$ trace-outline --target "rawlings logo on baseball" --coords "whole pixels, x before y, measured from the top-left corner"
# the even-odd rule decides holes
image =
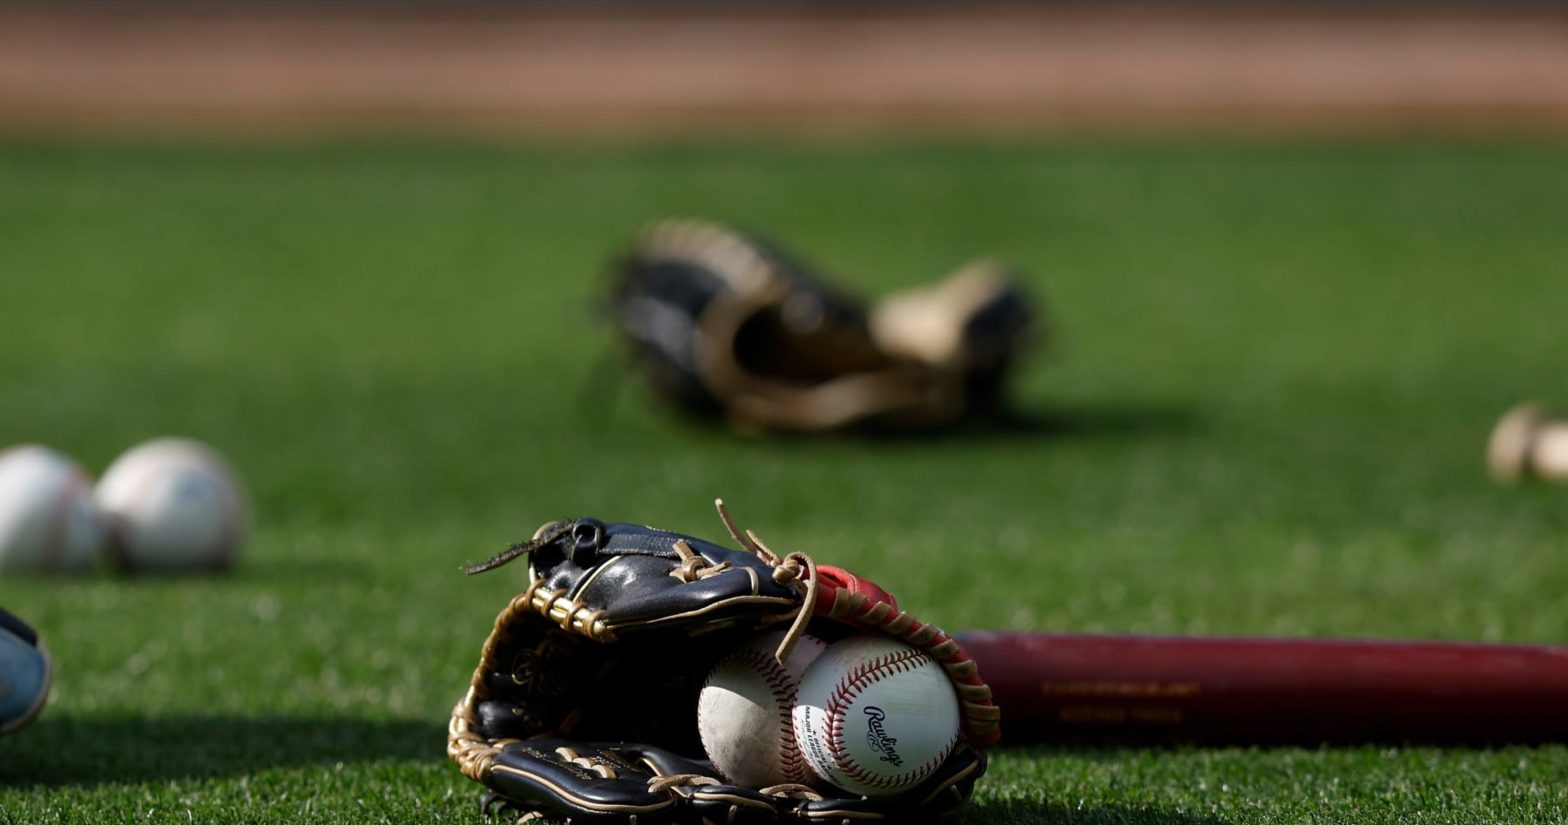
[[[840,789],[869,796],[891,796],[912,788],[931,775],[951,752],[959,737],[960,711],[957,695],[941,666],[924,652],[890,637],[867,635],[848,638],[829,645],[802,675],[793,714],[795,737],[806,762],[818,776]]]
[[[869,706],[863,711],[869,718],[868,723],[867,742],[869,747],[881,755],[880,760],[896,766],[902,766],[903,761],[893,749],[898,740],[888,735],[883,724],[887,713],[877,706]]]

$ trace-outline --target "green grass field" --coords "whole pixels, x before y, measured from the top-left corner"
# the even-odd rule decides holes
[[[1568,341],[1568,146],[1547,144],[1151,143],[1060,142],[515,148],[397,143],[270,148],[11,143],[0,146],[0,442],[45,441],[100,471],[132,442],[174,432],[212,441],[242,468],[258,504],[258,530],[234,576],[213,580],[3,580],[0,602],[39,626],[61,663],[51,707],[24,733],[0,741],[0,822],[478,822],[477,790],[444,758],[444,728],[494,614],[522,581],[520,566],[472,579],[458,572],[551,519],[586,514],[719,537],[715,495],[777,548],[800,549],[873,577],[944,627],[1213,634],[1306,634],[1568,643],[1568,490],[1494,487],[1483,472],[1484,441],[1498,414],[1527,396],[1568,403],[1563,357]],[[767,229],[866,294],[922,282],[981,252],[1018,262],[1049,308],[1051,340],[1018,376],[1019,405],[1053,424],[1036,432],[964,431],[938,439],[750,441],[683,423],[602,370],[615,349],[598,303],[607,260],[647,218],[700,215]],[[1561,822],[1568,818],[1568,748],[1100,749],[1002,749],[963,823]]]

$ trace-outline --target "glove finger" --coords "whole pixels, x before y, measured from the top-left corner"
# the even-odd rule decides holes
[[[652,790],[648,781],[656,775],[644,764],[627,759],[613,749],[574,741],[545,739],[506,744],[496,758],[486,783],[523,809],[590,823],[625,823],[632,820],[645,825],[677,821],[679,796],[667,789]]]
[[[578,599],[587,604],[604,604],[603,622],[623,639],[645,632],[660,633],[681,632],[693,627],[714,628],[730,623],[754,623],[761,617],[794,611],[800,597],[788,586],[774,581],[768,568],[751,555],[675,534],[654,533],[637,525],[609,524],[604,554],[628,553],[603,567],[579,592]],[[677,563],[677,571],[684,569],[673,545],[678,541],[691,552],[701,557],[685,579],[672,574],[671,562]],[[633,555],[618,546],[621,541],[639,536],[644,541],[663,539],[667,547]],[[718,569],[727,561],[728,569]]]
[[[780,800],[746,787],[721,784],[687,784],[674,787],[675,792],[686,799],[695,815],[694,819],[703,822],[719,822],[741,825],[776,822],[781,818]],[[627,745],[621,749],[628,757],[641,760],[661,776],[671,776],[697,774],[709,777],[717,776],[717,772],[709,761],[689,759],[666,749],[645,745]]]
[[[627,759],[642,762],[649,771],[658,776],[665,777],[680,775],[699,775],[709,777],[719,777],[718,773],[710,761],[687,758],[667,749],[640,743],[627,743],[619,746],[619,750]]]

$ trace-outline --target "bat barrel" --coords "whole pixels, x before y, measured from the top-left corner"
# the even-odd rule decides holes
[[[1359,640],[1102,636],[975,631],[960,636],[1002,709],[1003,743],[1110,741],[1276,744],[1295,743],[1418,742],[1453,744],[1568,742],[1568,647]]]

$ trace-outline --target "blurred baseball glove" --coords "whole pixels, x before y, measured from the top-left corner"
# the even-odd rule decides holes
[[[719,225],[691,220],[667,220],[649,225],[617,266],[613,297],[616,320],[637,365],[660,396],[688,412],[723,417],[743,429],[811,432],[851,427],[928,428],[952,424],[966,414],[995,408],[1007,373],[1031,333],[1034,313],[1026,296],[1002,266],[986,260],[969,265],[940,284],[890,296],[871,307],[828,286],[807,267],[765,241]]]
[[[893,597],[873,584],[799,553],[777,556],[752,533],[739,533],[720,504],[720,513],[743,552],[677,533],[587,518],[546,524],[530,539],[471,569],[471,574],[496,568],[520,556],[529,555],[529,584],[497,617],[466,694],[453,710],[447,751],[466,775],[488,787],[485,810],[597,823],[708,823],[908,821],[954,811],[968,799],[985,766],[983,749],[998,738],[998,712],[966,651],[943,632],[900,611]],[[799,785],[752,788],[725,784],[703,754],[696,719],[697,695],[717,658],[761,632],[789,627],[778,654],[781,661],[804,631],[829,639],[869,631],[887,634],[924,650],[944,667],[961,702],[966,740],[922,785],[897,797],[865,798]]]

